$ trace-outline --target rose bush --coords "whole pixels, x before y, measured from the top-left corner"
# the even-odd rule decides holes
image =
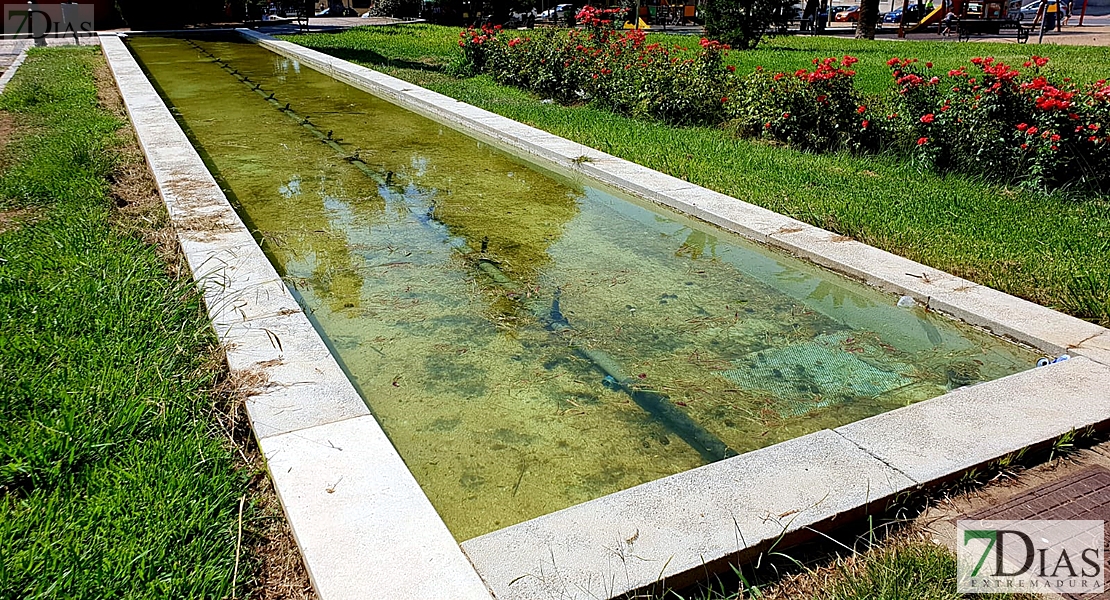
[[[893,85],[890,94],[866,97],[855,88],[852,56],[813,59],[813,68],[789,73],[768,72],[760,68],[742,75],[724,61],[730,47],[704,38],[696,50],[650,42],[641,30],[616,31],[623,11],[585,8],[576,15],[585,28],[565,30],[503,31],[493,26],[461,32],[462,74],[486,73],[500,83],[517,86],[566,104],[589,102],[620,113],[680,125],[730,125],[741,135],[771,139],[805,151],[889,152],[909,157],[922,166],[942,172],[963,172],[1002,182],[1017,182],[1047,189],[1075,186],[1099,192],[1110,191],[1110,139],[1105,128],[1110,118],[1110,87],[1105,80],[1087,86],[1051,81],[1042,71],[1049,59],[1035,56],[1019,68],[988,58],[973,58],[969,65],[943,73],[935,72],[932,64],[912,58],[889,59]]]

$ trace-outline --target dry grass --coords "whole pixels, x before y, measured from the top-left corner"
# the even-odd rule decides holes
[[[281,506],[266,470],[265,462],[253,436],[244,407],[247,398],[257,393],[267,382],[265,375],[257,371],[238,371],[229,373],[214,393],[215,402],[214,411],[219,425],[229,444],[233,446],[251,475],[248,495],[252,503],[251,518],[244,522],[243,536],[246,559],[254,573],[254,584],[248,597],[263,600],[312,600],[316,598],[294,539],[285,519]],[[220,367],[226,369],[224,358],[220,356],[213,359]]]
[[[244,408],[245,400],[266,383],[263,375],[253,372],[228,372],[226,360],[221,351],[210,356],[209,369],[220,374],[220,383],[213,391],[213,419],[251,477],[246,496],[250,508],[243,523],[243,553],[239,571],[253,573],[253,580],[245,597],[263,600],[312,600],[316,598],[298,549],[267,471],[264,460],[253,436]],[[165,263],[168,274],[175,279],[188,278],[190,274],[173,227],[133,130],[126,126],[119,131],[118,159],[111,177],[111,193],[116,208],[113,214],[113,225],[153,246]],[[99,102],[104,108],[124,122],[128,121],[126,110],[107,64],[100,62],[95,71]],[[4,221],[0,212],[0,232]]]
[[[0,234],[13,230],[32,221],[36,218],[40,211],[30,208],[19,208],[21,209],[0,210]]]

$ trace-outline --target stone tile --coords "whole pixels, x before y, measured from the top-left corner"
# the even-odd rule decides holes
[[[794,229],[805,225],[800,222],[787,216],[750,204],[711,190],[692,185],[688,188],[673,190],[664,193],[661,202],[679,211],[716,225],[750,239],[767,243],[771,234],[787,229]]]
[[[1110,332],[1100,334],[1082,342],[1076,347],[1069,348],[1068,352],[1073,355],[1080,355],[1105,365],[1110,365]]]
[[[924,305],[928,305],[931,296],[974,285],[968,281],[911,260],[801,222],[785,226],[770,235],[769,244],[788,250],[793,254],[825,267],[845,274],[879,288],[902,295],[910,295]]]
[[[929,307],[951,315],[966,322],[986,328],[998,335],[1012,338],[1050,353],[1057,354],[1092,337],[1107,332],[1104,328],[984,286],[972,284],[960,288],[934,294],[929,301]]]
[[[827,521],[913,486],[911,481],[835,433],[826,430],[619,492],[464,542],[462,547],[499,600],[534,598],[587,599],[616,597],[663,579],[676,585],[705,574],[706,565],[757,547],[784,534]]]
[[[300,310],[285,315],[227,324],[215,323],[219,338],[226,341],[225,350],[228,364],[232,371],[245,374],[245,381],[253,383],[253,394],[247,398],[247,407],[258,439],[317,426],[353,417],[371,414],[365,403],[306,316]]]
[[[848,424],[834,430],[887,464],[920,483],[934,482],[1032,445],[1051,440],[1063,433],[1110,421],[1110,368],[1080,356],[1070,360],[954,391],[940,397]]]
[[[580,164],[576,167],[585,174],[602,182],[655,201],[665,201],[668,192],[697,189],[693,184],[677,178],[642,166],[623,159],[616,158],[608,155],[600,155]],[[583,152],[587,157],[591,154]]]
[[[370,597],[397,600],[420,600],[439,598],[491,600],[490,594],[374,419],[366,416],[262,440],[260,444],[285,511],[319,597],[325,600],[361,599]]]

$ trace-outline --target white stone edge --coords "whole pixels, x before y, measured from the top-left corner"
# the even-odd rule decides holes
[[[453,128],[483,138],[507,150],[527,155],[541,164],[582,175],[790,253],[885,290],[910,297],[928,307],[1051,354],[1069,352],[1091,361],[1079,361],[1072,367],[1103,371],[1110,361],[1106,346],[1110,335],[1106,329],[841,236],[607,154],[361,66],[254,31],[240,30],[242,35],[279,54]],[[964,458],[960,466],[926,481],[911,480],[916,486],[935,482],[1029,446],[1042,444],[1069,430],[1101,425],[1110,419],[1110,412],[1069,424],[1067,428],[1051,427],[1003,448]],[[481,540],[501,537],[541,521],[556,518],[554,513],[462,543],[481,571]],[[911,428],[918,413],[908,408],[854,423],[858,430],[879,417]],[[883,448],[852,441],[862,450],[883,464],[898,470],[897,461],[880,460]],[[1021,387],[1032,381],[1031,371],[1002,379],[994,385]],[[930,411],[943,406],[953,394],[916,404],[916,411]],[[604,497],[565,510],[585,510],[613,499]],[[487,581],[495,592],[504,592],[504,582]],[[614,588],[613,597],[636,587]],[[904,490],[896,490],[871,502],[887,499]],[[835,433],[843,437],[850,432],[838,428]],[[731,461],[746,461],[744,454]],[[712,472],[709,468],[694,475]],[[1095,395],[1100,390],[1084,390]]]
[[[23,63],[27,56],[28,48],[24,47],[13,61],[0,77],[0,93],[3,93],[7,86],[14,77],[18,69]]]
[[[342,372],[300,307],[291,300],[277,273],[234,210],[178,124],[118,35],[100,34],[101,45],[190,268],[201,290],[220,343],[226,348],[232,370],[251,370],[280,385],[268,385],[245,403],[254,432],[316,593],[323,600],[372,597],[418,599],[434,597],[449,588],[453,597],[490,600],[490,593],[350,382]],[[302,377],[322,374],[326,369],[326,386]],[[194,227],[197,218],[217,221],[217,226]],[[291,382],[283,368],[298,371],[300,379]],[[336,395],[348,405],[335,406]],[[279,333],[287,343],[274,342]],[[277,397],[272,403],[258,398]],[[319,403],[325,410],[312,410]]]

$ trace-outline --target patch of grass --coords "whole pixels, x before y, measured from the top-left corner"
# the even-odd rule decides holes
[[[6,209],[36,207],[37,219],[0,233],[0,430],[0,597],[130,598],[149,597],[225,598],[232,595],[239,499],[249,476],[235,464],[231,450],[214,423],[211,391],[220,368],[213,358],[214,340],[193,285],[171,278],[153,246],[114,225],[110,188],[122,120],[99,106],[93,70],[103,61],[95,48],[33,51],[1,99],[0,104],[27,134],[7,147],[9,167],[0,176],[0,201]],[[247,581],[252,571],[240,568],[241,583]]]
[[[433,69],[400,67],[392,61],[388,40],[394,38],[407,60],[446,65],[450,58],[444,49],[457,30],[427,26],[400,26],[387,35],[384,28],[359,29],[327,36],[289,36],[290,40],[331,53],[365,44],[374,46],[374,54],[353,60],[411,82],[595,148],[856,239],[989,286],[1104,325],[1110,325],[1110,199],[1103,197],[1076,199],[1063,192],[1050,195],[989,184],[976,177],[935,175],[888,156],[816,155],[738,138],[721,129],[706,127],[680,128],[624,117],[589,106],[547,104],[525,92],[497,84],[485,76],[461,79]],[[815,49],[831,50],[831,44],[853,44],[871,53],[859,64],[884,71],[888,53],[910,54],[914,47],[944,55],[1021,51],[1007,44],[976,44],[865,42],[816,38],[783,38],[744,57],[762,63],[767,56],[797,57],[795,65],[804,66]],[[1066,62],[1083,72],[1098,72],[1108,48],[1053,48],[1050,54],[1070,57]],[[698,42],[672,35],[677,41]]]
[[[866,532],[856,543],[855,552],[848,552],[845,546],[831,554],[826,552],[807,557],[805,564],[784,555],[768,557],[757,570],[750,565],[743,570],[744,576],[733,578],[726,583],[723,579],[699,589],[665,592],[659,600],[792,600],[803,598],[810,600],[959,600],[974,597],[956,592],[956,559],[949,549],[932,542],[916,525],[897,525],[880,539],[875,537],[876,532]],[[1038,596],[1025,594],[997,594],[998,600],[1033,600]]]

